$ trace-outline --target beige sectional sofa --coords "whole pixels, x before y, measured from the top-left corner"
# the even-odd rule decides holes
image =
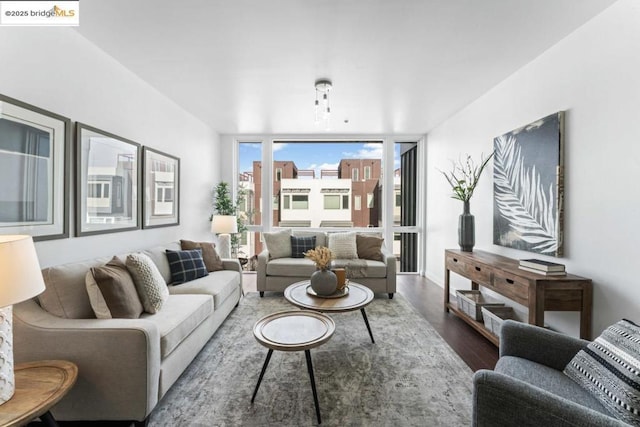
[[[110,257],[47,268],[43,270],[46,288],[44,293],[33,299],[14,306],[14,350],[16,363],[47,359],[62,359],[74,362],[78,367],[79,377],[71,392],[51,410],[57,420],[129,420],[145,426],[152,410],[215,332],[238,303],[242,292],[242,276],[238,260],[223,260],[224,270],[212,272],[207,276],[175,286],[169,286],[170,296],[157,314],[143,313],[139,319],[95,319],[85,285],[85,276],[90,268],[105,264]],[[142,251],[152,259],[167,283],[171,282],[171,273],[164,249],[181,250],[180,243],[176,242]]]
[[[283,292],[288,285],[299,281],[308,280],[316,268],[313,262],[306,258],[281,257],[275,258],[270,255],[268,246],[258,255],[257,276],[257,289],[263,297],[265,291]],[[396,291],[396,258],[383,244],[381,248],[381,261],[369,259],[336,259],[332,261],[332,267],[344,267],[347,271],[347,277],[351,280],[369,287],[375,293],[387,293],[391,299]],[[290,235],[299,237],[316,236],[315,246],[329,246],[328,239],[328,233],[324,232],[304,231],[293,230]],[[375,233],[361,233],[365,235],[375,235]]]

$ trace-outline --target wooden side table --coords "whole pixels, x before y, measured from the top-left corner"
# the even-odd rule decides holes
[[[15,393],[11,399],[0,406],[0,426],[4,427],[25,425],[36,418],[40,418],[46,426],[58,426],[49,410],[64,397],[76,382],[78,371],[77,366],[71,362],[60,360],[46,360],[17,364],[15,368]]]
[[[288,311],[275,313],[264,317],[257,321],[253,330],[256,340],[262,345],[269,349],[257,383],[252,396],[251,403],[253,403],[274,350],[291,352],[296,351],[304,351],[312,389],[318,424],[322,423],[321,419],[310,350],[323,344],[331,338],[335,330],[335,323],[331,318],[323,314],[304,310],[298,311]]]

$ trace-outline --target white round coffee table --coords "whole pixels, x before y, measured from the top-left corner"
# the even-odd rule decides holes
[[[365,308],[374,298],[374,293],[366,286],[350,281],[348,285],[348,292],[345,296],[337,297],[323,297],[311,295],[307,290],[310,285],[309,280],[304,280],[293,284],[287,287],[284,292],[285,299],[297,307],[321,312],[332,313],[337,313],[360,310],[371,339],[372,343],[376,343],[375,342],[366,313]]]
[[[320,424],[321,420],[310,350],[323,344],[331,338],[335,330],[335,323],[330,317],[314,311],[296,310],[274,313],[266,316],[257,321],[253,328],[254,336],[259,343],[269,349],[251,400],[253,403],[274,350],[285,351],[304,351],[312,389],[318,424]]]

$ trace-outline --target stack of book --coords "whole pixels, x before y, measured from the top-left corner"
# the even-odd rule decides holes
[[[550,276],[557,276],[566,275],[565,265],[537,259],[522,259],[519,263],[519,268],[527,271]]]

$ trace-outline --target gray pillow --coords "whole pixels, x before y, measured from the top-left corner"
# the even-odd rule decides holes
[[[290,238],[291,236],[291,230],[288,229],[276,232],[269,232],[263,233],[263,238],[269,252],[270,259],[287,258],[292,256],[292,251]]]

